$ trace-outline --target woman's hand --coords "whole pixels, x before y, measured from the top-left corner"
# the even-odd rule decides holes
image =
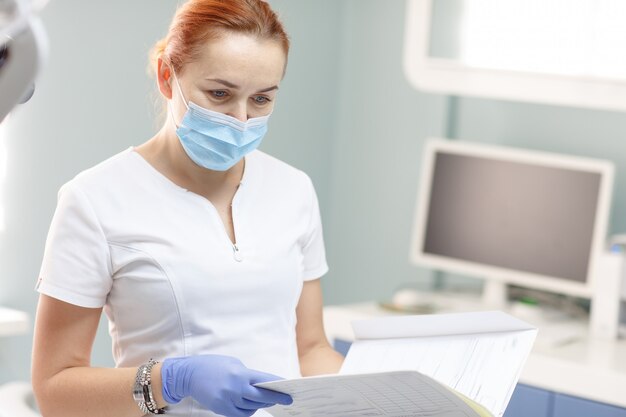
[[[273,375],[249,369],[234,357],[218,355],[199,355],[195,356],[166,359],[163,363],[161,370],[163,398],[169,403],[177,403],[185,397],[190,396],[208,409],[216,413],[231,417],[245,417],[250,416],[260,408],[268,407],[278,404],[288,405],[292,403],[292,399],[289,395],[253,386],[253,384],[263,382],[282,379]]]

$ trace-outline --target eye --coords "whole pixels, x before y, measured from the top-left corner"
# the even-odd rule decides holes
[[[271,99],[265,96],[253,96],[252,99],[256,105],[264,105],[269,103],[270,101],[271,103]]]
[[[219,99],[223,99],[227,97],[228,96],[228,92],[223,90],[209,90],[208,92],[211,96],[212,98]]]

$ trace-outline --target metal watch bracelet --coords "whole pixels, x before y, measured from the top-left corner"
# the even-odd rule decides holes
[[[165,414],[165,407],[160,409],[158,408],[152,392],[151,377],[151,373],[153,366],[159,363],[151,358],[146,364],[139,366],[137,372],[133,389],[133,397],[140,409],[145,414]]]

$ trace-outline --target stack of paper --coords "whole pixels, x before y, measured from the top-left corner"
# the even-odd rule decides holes
[[[370,416],[391,416],[396,417],[421,416],[462,417],[490,416],[499,417],[503,415],[533,344],[537,331],[534,327],[502,312],[479,312],[471,313],[389,317],[353,322],[356,340],[352,345],[339,375],[311,377],[257,384],[262,387],[288,393],[295,399],[291,406],[276,406],[267,410],[275,417]]]

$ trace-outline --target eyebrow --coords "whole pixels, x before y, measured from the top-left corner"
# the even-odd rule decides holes
[[[240,87],[230,82],[226,80],[220,79],[207,78],[207,80],[216,82],[222,84],[227,87],[235,89],[237,89]],[[278,90],[278,86],[275,85],[270,87],[257,91],[260,93],[267,92],[274,90]]]

